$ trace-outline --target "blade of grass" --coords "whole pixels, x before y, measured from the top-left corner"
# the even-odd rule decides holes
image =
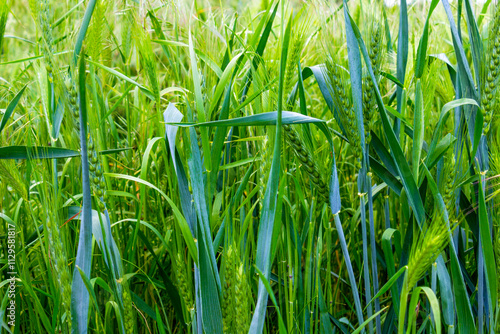
[[[275,307],[278,314],[279,332],[280,334],[284,334],[287,333],[280,310],[279,305],[277,302],[272,289],[269,282],[265,276],[256,265],[254,268],[258,275],[260,280],[266,289]]]
[[[240,100],[240,104],[246,100],[247,94],[253,79],[252,71],[256,71],[259,65],[268,41],[269,36],[272,30],[274,20],[276,15],[279,2],[277,2],[261,35],[257,46],[255,50],[255,55],[252,61],[251,67],[248,71],[245,77],[246,77],[245,85],[242,92]],[[261,29],[266,17],[264,17],[261,21],[257,30],[258,31]],[[272,4],[271,3],[268,11],[266,15],[269,15]],[[257,39],[255,39],[252,44],[255,45]],[[255,34],[255,38],[256,38],[260,35]]]
[[[121,73],[113,69],[101,64],[97,62],[95,62],[89,59],[88,62],[106,71],[115,76],[132,84],[139,88],[142,92],[152,100],[154,101],[155,99],[153,92],[149,89],[130,78],[128,76]]]
[[[401,0],[400,5],[400,13],[398,33],[397,63],[397,78],[400,82],[404,84],[405,80],[406,71],[408,55],[408,23],[407,0]],[[397,93],[397,110],[400,114],[403,108],[403,104],[406,104],[406,101],[403,101],[403,88],[398,86],[396,91]],[[399,139],[400,127],[401,120],[395,118],[394,127],[395,137]]]
[[[78,84],[79,88],[80,122],[80,135],[82,174],[82,190],[83,194],[82,203],[82,217],[80,226],[78,247],[76,255],[73,277],[71,303],[71,308],[73,328],[73,333],[83,334],[87,333],[88,327],[89,294],[85,286],[81,272],[87,277],[90,277],[91,272],[92,252],[92,213],[90,183],[89,164],[87,149],[87,118],[85,57],[81,57],[79,65],[79,79]]]
[[[443,5],[450,24],[450,29],[452,34],[455,53],[457,60],[458,73],[461,79],[461,83],[463,86],[463,90],[467,95],[464,97],[472,98],[477,101],[479,101],[477,91],[473,81],[471,72],[459,33],[452,14],[450,6],[448,0],[441,0]]]
[[[73,61],[76,66],[78,56],[79,56],[81,51],[87,30],[89,26],[92,15],[96,4],[97,0],[89,0],[85,12],[77,37],[75,44],[74,51]]]
[[[476,83],[480,83],[483,76],[484,66],[481,65],[485,62],[484,56],[483,45],[477,22],[476,22],[470,1],[471,0],[465,0],[464,2],[466,10],[466,21],[469,34],[470,46],[474,68],[474,72],[476,80]]]
[[[419,78],[416,84],[415,98],[414,121],[414,133],[412,151],[412,170],[415,182],[418,184],[419,183],[419,179],[418,175],[420,159],[424,137],[425,128],[424,109],[424,101],[423,97],[421,83]]]
[[[443,313],[443,319],[445,324],[449,327],[455,327],[455,296],[453,295],[452,286],[450,275],[446,267],[442,256],[440,255],[437,260],[437,271],[439,286],[440,294],[441,306]]]
[[[419,43],[417,51],[417,56],[415,70],[415,76],[418,80],[422,77],[427,59],[426,60],[426,55],[428,46],[429,28],[429,24],[430,18],[440,0],[432,0],[428,13],[424,26],[423,32],[421,37]]]
[[[201,89],[201,81],[196,58],[192,37],[190,31],[188,36],[189,42],[189,51],[192,76],[194,88],[195,106],[196,114],[200,122],[210,121],[210,115],[205,109],[203,101],[203,97]],[[208,133],[207,129],[200,129],[202,146],[204,157],[204,164],[207,171],[211,171],[211,159],[209,145],[209,140]]]
[[[352,332],[352,334],[357,334],[363,332],[365,327],[367,326],[369,322],[371,322],[383,312],[387,309],[389,308],[387,306],[382,309],[374,314],[359,326],[357,327],[355,331]]]
[[[401,234],[398,230],[391,228],[387,228],[384,232],[382,236],[382,246],[386,263],[388,275],[395,278],[395,268],[394,257],[391,244],[391,239],[394,238],[394,244],[396,252],[396,257],[400,259],[401,253]],[[391,286],[391,295],[393,302],[393,307],[396,314],[399,314],[399,299],[397,286]],[[400,267],[400,270],[407,267],[408,266]]]

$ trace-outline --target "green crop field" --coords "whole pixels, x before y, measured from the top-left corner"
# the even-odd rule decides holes
[[[243,0],[0,0],[0,333],[142,333],[250,334],[291,333],[500,333],[500,29],[500,6],[490,0],[351,1]]]

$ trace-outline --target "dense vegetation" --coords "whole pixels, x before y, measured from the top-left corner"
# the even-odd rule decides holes
[[[205,1],[67,0],[0,0],[0,221],[1,285],[0,331],[12,333],[360,333],[500,333],[500,211],[497,197],[500,171],[499,120],[500,11],[490,0],[480,4],[470,0],[405,2],[390,7],[382,1],[292,2],[270,0],[211,4]]]

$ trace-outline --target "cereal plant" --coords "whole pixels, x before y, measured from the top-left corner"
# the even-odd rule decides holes
[[[500,333],[500,117],[500,6],[495,1],[271,0],[245,1],[101,0],[0,0],[0,333],[250,333]]]

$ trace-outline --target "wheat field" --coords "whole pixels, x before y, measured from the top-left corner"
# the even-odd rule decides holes
[[[500,7],[495,1],[447,0],[412,1],[324,0],[298,1],[120,0],[0,0],[0,333],[198,333],[414,333],[500,333],[500,117]]]

